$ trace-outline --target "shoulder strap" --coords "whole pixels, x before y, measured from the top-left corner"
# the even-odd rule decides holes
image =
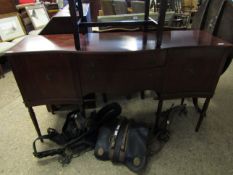
[[[44,139],[42,140],[50,139],[48,135],[43,135],[45,136],[38,137],[33,143],[33,151],[34,149],[33,155],[38,158],[42,158],[50,156],[58,155],[62,155],[64,152],[64,148],[54,149],[44,151],[38,152],[36,146],[36,142],[39,140]]]

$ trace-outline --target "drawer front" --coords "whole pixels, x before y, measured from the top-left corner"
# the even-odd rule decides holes
[[[128,93],[131,93],[143,90],[160,90],[161,86],[161,72],[162,72],[160,68],[155,68],[153,69],[136,70],[116,71],[111,71],[105,72],[99,71],[85,72],[81,72],[81,80],[82,88],[84,95],[92,92],[103,93],[120,94],[124,95]]]
[[[165,51],[161,51],[157,50],[159,51],[155,51],[133,52],[111,53],[98,53],[86,54],[80,55],[80,61],[81,71],[110,71],[129,70],[138,70],[147,68],[151,68],[164,66],[165,62],[165,55],[166,57]]]
[[[69,56],[64,56],[64,54],[54,53],[43,53],[37,54],[33,53],[26,56],[18,56],[12,59],[11,60],[13,66],[13,70],[24,100],[30,103],[46,103],[64,101],[74,101],[81,97],[81,91],[79,87],[74,85],[74,79],[70,61]]]

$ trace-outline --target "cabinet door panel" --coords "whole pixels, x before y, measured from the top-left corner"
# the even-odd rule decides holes
[[[74,101],[78,99],[81,95],[80,89],[74,85],[74,79],[72,71],[71,66],[69,55],[64,56],[64,54],[54,53],[32,53],[34,54],[29,54],[25,56],[17,56],[17,58],[11,59],[13,70],[15,73],[16,79],[18,83],[23,97],[25,101],[31,103],[35,104],[46,103],[59,103],[59,101],[63,102]]]
[[[198,93],[202,92],[203,93],[207,92],[209,93],[213,93],[218,81],[223,65],[225,61],[226,53],[225,54],[226,49],[222,48],[210,47],[197,47],[195,48],[182,48],[170,49],[168,50],[167,59],[166,71],[164,72],[163,89],[163,93],[190,93],[188,92]]]

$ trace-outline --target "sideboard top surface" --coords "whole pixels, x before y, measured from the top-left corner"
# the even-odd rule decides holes
[[[81,51],[88,52],[117,52],[140,51],[151,50],[155,49],[156,45],[156,36],[155,32],[117,32],[113,33],[89,33],[85,35],[80,35],[81,41]],[[18,44],[7,52],[7,54],[23,53],[34,52],[59,51],[64,52],[80,52],[75,49],[74,39],[72,34],[58,34],[60,35],[28,36]],[[168,31],[164,32],[163,36],[163,40],[161,48],[169,48],[186,47],[219,46],[228,46],[232,47],[231,44],[219,38],[213,36],[204,31],[192,30],[186,31]]]

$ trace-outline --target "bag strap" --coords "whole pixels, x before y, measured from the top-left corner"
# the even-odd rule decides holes
[[[42,158],[50,156],[58,155],[62,155],[64,152],[64,148],[53,149],[39,152],[37,151],[36,144],[37,141],[42,139],[45,140],[47,139],[48,140],[50,139],[49,135],[43,135],[45,136],[38,137],[38,138],[34,140],[33,145],[33,151],[34,149],[33,155],[38,158]]]
[[[128,135],[129,131],[130,123],[128,123],[125,128],[123,136],[122,143],[120,148],[119,159],[120,162],[124,162],[125,158],[127,143],[128,139]]]
[[[80,139],[79,141],[70,143],[61,148],[57,148],[44,151],[38,151],[36,146],[36,142],[39,140],[43,139],[46,140],[50,140],[49,135],[46,135],[39,137],[33,141],[33,155],[38,158],[42,158],[50,156],[58,155],[62,156],[62,160],[60,161],[62,164],[66,164],[70,162],[70,161],[74,156],[75,154],[79,154],[78,155],[82,152],[85,151],[85,152],[93,148],[95,144],[91,141],[85,140],[86,139],[80,140],[84,137],[80,137]]]
[[[111,139],[109,155],[109,159],[113,162],[123,162],[125,158],[125,153],[127,138],[129,126],[128,120],[127,119],[123,119],[119,125],[117,125],[116,130],[115,128],[114,134]]]

